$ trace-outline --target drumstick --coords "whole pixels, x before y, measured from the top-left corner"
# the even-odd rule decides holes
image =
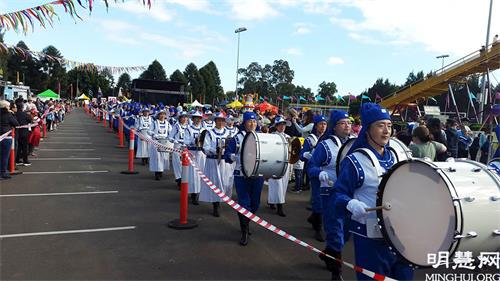
[[[391,205],[389,203],[385,203],[381,206],[377,206],[372,208],[365,208],[366,213],[367,212],[381,210],[389,210],[391,209]]]

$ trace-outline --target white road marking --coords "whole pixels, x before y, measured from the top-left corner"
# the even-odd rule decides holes
[[[76,192],[56,193],[45,193],[25,194],[6,194],[0,195],[0,197],[23,197],[42,196],[54,196],[73,195],[84,195],[101,194],[105,194],[118,193],[118,191],[98,191],[96,192]]]
[[[88,173],[92,174],[95,173],[106,173],[110,171],[106,170],[99,170],[97,171],[56,171],[50,172],[52,171],[42,172],[23,172],[23,175],[38,174],[84,174]]]
[[[36,151],[93,151],[96,149],[92,148],[41,148]]]
[[[92,160],[102,160],[102,158],[79,158],[73,157],[75,158],[32,158],[29,160],[34,161],[60,161],[83,160],[91,161]]]
[[[28,233],[10,234],[0,235],[0,238],[11,238],[18,237],[39,236],[48,235],[69,234],[80,233],[101,232],[109,231],[128,230],[134,229],[137,227],[135,226],[126,226],[124,227],[103,228],[93,229],[69,230],[65,231],[60,231],[40,232]]]
[[[43,144],[93,144],[90,142],[54,142],[46,141],[42,141]]]

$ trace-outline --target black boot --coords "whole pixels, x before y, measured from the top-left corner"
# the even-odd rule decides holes
[[[319,253],[319,258],[324,261],[326,266],[328,270],[332,272],[332,280],[343,280],[342,277],[342,265],[339,261],[332,259],[321,253],[320,255]],[[324,253],[341,260],[342,258],[341,252],[338,252],[330,248],[325,248]]]
[[[248,243],[249,238],[248,235],[248,231],[249,219],[247,218],[243,215],[239,213],[238,214],[239,221],[240,223],[241,237],[239,243],[242,246],[246,246]]]
[[[155,172],[155,180],[159,181],[161,177],[161,174],[163,173],[159,172]]]
[[[147,163],[147,158],[141,158],[142,164],[143,165],[145,166]]]
[[[220,217],[219,209],[220,207],[220,203],[218,202],[213,202],[213,216],[216,217]]]
[[[313,228],[315,231],[314,237],[316,240],[320,242],[324,242],[325,241],[323,233],[322,222],[322,215],[318,213],[313,213],[315,216],[313,227]]]
[[[268,204],[270,208],[270,209],[275,210],[276,208],[275,204]]]
[[[282,217],[286,217],[286,215],[283,211],[283,204],[276,204],[277,206],[277,214]]]
[[[181,178],[177,179],[176,178],[177,187],[178,185],[178,190],[181,190],[181,186],[180,188],[181,184]]]
[[[191,201],[193,205],[199,205],[198,199],[198,195],[195,193],[191,193]]]

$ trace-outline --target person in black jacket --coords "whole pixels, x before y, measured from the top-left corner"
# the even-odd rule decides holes
[[[18,144],[16,156],[16,165],[30,166],[32,164],[28,161],[28,157],[29,151],[28,146],[29,128],[17,128],[16,131],[16,135],[18,138]],[[18,109],[15,116],[20,126],[27,125],[31,123],[32,119],[27,113],[22,110],[23,106],[24,106],[22,102],[16,104]],[[23,163],[19,162],[22,157]]]
[[[9,110],[11,104],[7,101],[3,100],[0,103],[0,138],[14,127],[20,125]],[[6,135],[4,139],[0,140],[0,174],[1,178],[6,179],[10,178],[8,171],[8,164],[10,152],[12,144],[12,139],[10,135]]]

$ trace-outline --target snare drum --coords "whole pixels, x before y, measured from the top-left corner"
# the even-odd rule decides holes
[[[163,146],[157,147],[157,151],[160,152],[171,152],[173,150],[174,146],[174,144],[166,139],[165,139],[156,140]]]
[[[275,178],[279,178],[283,177],[288,167],[288,143],[284,136],[280,134],[269,134],[252,132],[248,132],[242,142],[241,151],[241,159],[242,171],[245,177],[262,176],[266,178],[274,177]]]
[[[429,254],[436,254],[441,251],[449,252],[449,256],[453,257],[456,251],[472,251],[475,258],[481,252],[498,251],[500,247],[500,182],[499,178],[483,164],[469,160],[458,160],[447,162],[431,162],[419,159],[410,159],[396,164],[382,179],[377,200],[377,206],[386,206],[390,209],[377,210],[377,214],[384,238],[391,246],[393,251],[397,252],[410,263],[419,266],[426,267],[431,265],[427,263]]]

